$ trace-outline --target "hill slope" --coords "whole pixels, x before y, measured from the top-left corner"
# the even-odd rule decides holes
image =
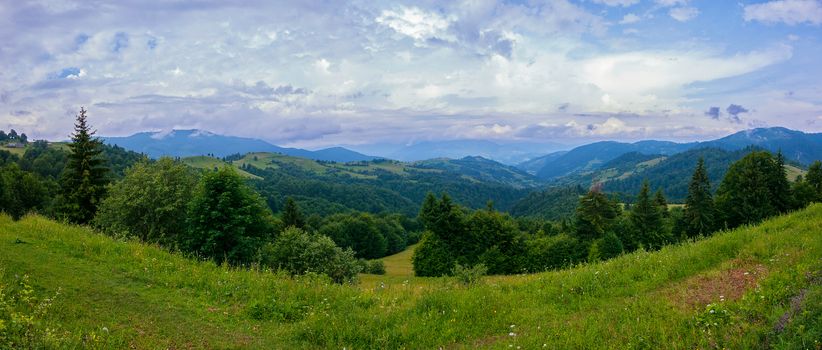
[[[45,321],[36,327],[57,329],[51,339],[64,338],[76,347],[143,348],[512,348],[764,348],[800,348],[822,339],[822,276],[822,239],[822,203],[805,210],[771,220],[759,226],[739,229],[696,242],[669,247],[654,253],[637,252],[609,261],[559,271],[523,276],[489,277],[473,289],[457,286],[450,279],[410,278],[405,276],[377,278],[354,286],[330,284],[318,278],[293,279],[263,271],[233,270],[207,262],[195,262],[148,245],[113,240],[82,228],[67,226],[35,216],[16,222],[0,215],[0,285],[9,288],[20,280],[14,276],[28,275],[36,297],[50,297],[60,290]]]

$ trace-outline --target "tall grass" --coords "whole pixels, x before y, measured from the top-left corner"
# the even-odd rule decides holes
[[[812,276],[822,269],[822,205],[814,205],[806,210],[697,241],[666,247],[657,252],[637,252],[599,263],[585,264],[566,270],[529,275],[485,277],[478,285],[464,286],[449,278],[371,277],[357,285],[335,285],[326,278],[312,275],[293,279],[271,271],[239,270],[210,262],[191,260],[139,242],[116,241],[83,228],[64,225],[34,215],[17,222],[0,215],[0,268],[4,271],[0,284],[13,285],[15,276],[28,275],[35,295],[49,296],[61,290],[44,322],[71,334],[96,334],[104,346],[148,348],[174,347],[211,348],[476,348],[723,348],[802,347],[820,334],[818,321],[820,285]],[[728,290],[722,277],[731,269],[759,274],[736,299],[713,294]],[[798,312],[779,333],[773,327],[792,310],[791,299],[801,294],[806,290]],[[682,296],[701,293],[708,302],[695,304]]]

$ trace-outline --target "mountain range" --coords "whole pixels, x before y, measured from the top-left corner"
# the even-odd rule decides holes
[[[543,180],[551,180],[601,168],[604,164],[625,154],[634,152],[647,155],[671,155],[699,148],[714,148],[730,151],[736,151],[753,146],[773,152],[781,151],[787,160],[806,165],[815,160],[822,159],[822,133],[809,133],[778,127],[760,128],[742,131],[719,139],[701,142],[679,143],[667,141],[656,141],[652,140],[629,143],[610,141],[597,142],[577,147],[571,150],[552,153],[520,163],[517,167],[534,175]]]
[[[116,145],[136,152],[145,154],[152,158],[158,158],[162,156],[181,157],[208,155],[219,157],[224,157],[234,154],[244,154],[252,152],[270,152],[316,160],[342,162],[374,160],[378,157],[369,156],[341,147],[335,147],[312,151],[303,149],[280,147],[259,139],[220,135],[205,131],[193,129],[191,130],[173,130],[169,132],[143,132],[125,137],[100,137],[104,142],[111,145]]]

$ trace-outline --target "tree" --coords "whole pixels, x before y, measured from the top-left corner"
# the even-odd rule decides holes
[[[320,234],[328,236],[338,245],[343,248],[351,248],[355,253],[357,258],[372,259],[384,257],[387,251],[388,243],[382,233],[380,232],[373,216],[366,213],[357,213],[349,215],[343,214],[335,215],[325,220],[330,223],[320,228]]]
[[[704,164],[704,160],[700,158],[689,185],[688,190],[683,217],[685,230],[688,237],[695,237],[701,235],[706,235],[714,231],[715,225],[715,207],[710,188],[710,182]]]
[[[621,240],[613,232],[609,232],[597,243],[600,258],[604,260],[610,259],[618,256],[622,254],[624,249]]]
[[[13,162],[4,166],[0,167],[0,211],[10,215],[13,219],[17,220],[31,210],[42,209],[46,202],[46,189],[39,179],[33,174],[21,170],[18,165]]]
[[[784,213],[794,207],[790,183],[787,178],[787,173],[785,169],[785,159],[780,149],[776,155],[774,168],[769,173],[771,191],[773,195],[772,200],[776,208],[780,213]]]
[[[284,206],[282,216],[283,225],[286,227],[292,227],[303,228],[305,225],[305,221],[303,216],[297,204],[292,197],[288,197]]]
[[[662,216],[664,217],[668,217],[669,215],[668,204],[663,192],[662,188],[660,188],[655,192],[654,202],[658,207]]]
[[[591,241],[602,237],[607,231],[611,230],[614,221],[619,215],[619,211],[618,204],[613,202],[597,189],[593,189],[579,200],[579,205],[576,212],[575,225],[576,229],[575,234],[580,240],[587,241]]]
[[[816,199],[814,200],[822,202],[822,163],[818,160],[809,165],[808,171],[806,175],[805,180],[813,189],[816,194]]]
[[[87,123],[86,109],[80,108],[80,114],[76,116],[75,131],[72,137],[72,142],[68,145],[70,150],[67,162],[60,181],[60,191],[57,201],[57,207],[58,215],[72,223],[85,224],[92,220],[99,204],[105,194],[105,186],[108,182],[107,176],[108,170],[105,159],[101,157],[102,143],[99,139],[92,137],[95,133]]]
[[[745,224],[758,222],[766,218],[780,213],[782,203],[780,198],[783,194],[778,192],[785,191],[777,184],[780,182],[779,177],[784,175],[784,170],[778,168],[778,163],[768,151],[754,151],[735,163],[730,167],[718,189],[716,203],[717,209],[722,215],[722,220],[726,227],[733,228]]]
[[[189,223],[182,247],[188,251],[203,257],[220,261],[224,260],[236,265],[251,262],[263,242],[273,239],[275,228],[273,216],[261,197],[244,184],[243,180],[232,167],[225,167],[216,171],[205,173],[194,192],[189,209]]]
[[[413,268],[416,276],[441,276],[450,274],[455,266],[456,262],[449,250],[447,245],[430,231],[425,231],[419,245],[415,250],[412,259]]]
[[[811,185],[805,180],[804,180],[801,175],[797,177],[797,180],[793,184],[792,191],[794,198],[794,203],[797,209],[800,209],[805,207],[818,199],[817,193]]]
[[[190,196],[197,183],[197,179],[188,166],[165,157],[153,163],[142,161],[127,169],[125,176],[122,180],[109,187],[108,195],[102,202],[94,221],[95,225],[108,234],[132,236],[147,242],[157,243],[167,246],[175,246],[180,240],[186,229],[186,217]]]
[[[669,240],[663,226],[662,217],[658,205],[651,200],[649,192],[649,184],[645,180],[637,197],[637,201],[631,212],[630,219],[635,232],[638,243],[648,249],[659,249]]]
[[[359,266],[352,250],[344,250],[334,244],[332,240],[326,236],[307,233],[303,230],[293,226],[288,226],[273,243],[264,244],[259,253],[260,265],[286,271],[293,275],[300,275],[308,273],[319,273],[328,275],[335,283],[351,282],[359,271]]]

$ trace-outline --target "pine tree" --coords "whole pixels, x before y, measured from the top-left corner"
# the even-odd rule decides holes
[[[774,166],[771,170],[769,175],[770,179],[770,188],[772,192],[774,205],[780,213],[785,213],[794,206],[791,190],[791,186],[787,178],[787,174],[785,168],[785,159],[780,149],[777,153]]]
[[[598,245],[599,255],[602,260],[610,259],[618,256],[623,253],[624,248],[622,242],[613,232],[609,232],[599,241]]]
[[[106,160],[101,156],[102,148],[102,142],[93,136],[95,133],[87,123],[86,109],[80,108],[80,114],[76,116],[75,132],[72,136],[72,143],[68,145],[70,150],[66,166],[63,172],[60,183],[61,187],[57,203],[57,210],[59,215],[71,222],[79,224],[86,224],[94,217],[98,205],[104,196],[105,192],[105,186],[108,182],[107,175],[109,171],[106,165]]]
[[[668,217],[669,215],[668,204],[663,192],[662,188],[660,188],[655,192],[654,202],[657,206],[659,208],[660,212],[663,217]]]
[[[704,160],[700,158],[689,185],[684,212],[684,216],[686,231],[688,237],[695,237],[699,235],[706,235],[712,232],[715,227],[715,208],[714,203],[710,189],[710,182],[704,164]]]
[[[777,179],[782,172],[777,171],[777,162],[768,151],[755,151],[731,165],[717,191],[716,202],[717,212],[722,214],[722,221],[725,226],[732,228],[745,224],[758,222],[766,218],[780,213],[778,198],[781,190],[776,187]]]
[[[650,197],[649,183],[645,180],[637,197],[637,201],[632,210],[630,218],[633,226],[636,232],[636,240],[643,246],[648,249],[658,249],[668,241],[664,229],[661,214],[659,208]]]
[[[305,221],[303,216],[297,204],[292,197],[288,197],[284,206],[282,216],[282,220],[284,227],[292,227],[303,228],[305,225]]]
[[[575,234],[580,240],[589,241],[601,238],[606,232],[610,230],[613,223],[619,214],[618,205],[610,200],[595,187],[587,194],[581,198],[576,212],[575,223]]]

